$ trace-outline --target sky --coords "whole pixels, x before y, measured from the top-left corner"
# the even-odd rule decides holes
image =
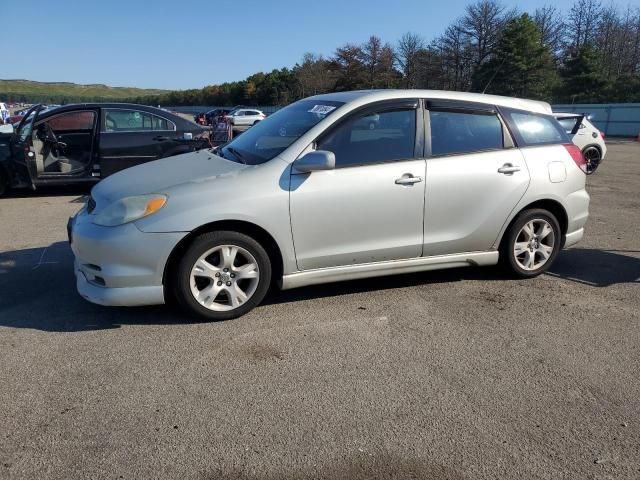
[[[99,83],[115,86],[173,89],[197,88],[226,81],[242,80],[252,73],[293,66],[308,52],[330,55],[336,48],[348,42],[361,44],[373,33],[394,44],[406,31],[415,32],[430,40],[443,32],[446,27],[464,12],[468,0],[242,0],[238,1],[218,0],[0,0],[0,23],[4,40],[0,60],[0,79],[26,79],[40,81],[63,81],[86,84]],[[504,5],[531,12],[542,5],[551,3],[566,13],[573,0],[531,0],[515,2],[504,0]],[[630,0],[631,5],[640,5],[640,0]]]

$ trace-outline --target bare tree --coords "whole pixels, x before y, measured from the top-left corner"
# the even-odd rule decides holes
[[[533,18],[540,32],[542,44],[549,48],[550,52],[557,58],[560,54],[564,43],[565,27],[562,15],[555,6],[550,5],[546,5],[535,10]]]
[[[504,6],[493,0],[481,0],[473,4],[467,6],[465,10],[465,14],[460,21],[460,27],[463,33],[468,36],[470,41],[474,48],[473,61],[476,66],[480,65],[492,52],[500,37],[500,33],[506,21],[507,21],[515,16],[515,11],[506,11]]]
[[[576,49],[593,42],[596,37],[602,8],[600,0],[576,0],[570,10],[568,17],[568,34],[570,47]]]
[[[404,85],[408,88],[416,88],[418,80],[418,75],[420,55],[425,49],[425,42],[423,38],[417,34],[408,32],[402,36],[397,45],[396,54],[397,61],[404,76]]]
[[[387,88],[392,86],[394,74],[394,54],[391,46],[387,43],[383,44],[381,39],[376,36],[371,36],[360,48],[360,58],[366,73],[365,87],[370,88],[377,88],[382,87]]]
[[[443,88],[463,91],[470,89],[473,66],[473,54],[475,50],[463,28],[462,29],[459,23],[451,25],[446,29],[444,34],[435,41],[435,47],[442,60],[442,66]]]

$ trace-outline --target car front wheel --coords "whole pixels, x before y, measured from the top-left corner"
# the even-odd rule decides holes
[[[558,221],[551,212],[541,209],[532,209],[521,212],[509,228],[500,249],[500,259],[503,265],[512,273],[521,278],[531,278],[539,275],[549,269],[560,249],[561,241],[561,231]]]
[[[194,314],[212,320],[225,320],[239,317],[250,311],[262,301],[268,290],[271,278],[271,266],[269,258],[263,247],[252,238],[242,233],[229,231],[221,231],[204,234],[196,238],[187,250],[177,266],[174,285],[176,297],[181,305]]]

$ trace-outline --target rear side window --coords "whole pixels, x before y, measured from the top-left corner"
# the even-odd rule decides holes
[[[497,116],[491,112],[472,112],[437,110],[431,110],[429,114],[431,129],[431,145],[432,155],[448,155],[500,149],[504,148],[504,139],[502,125]]]
[[[130,132],[132,131],[175,130],[175,125],[171,122],[161,117],[145,112],[130,110],[112,109],[114,110],[105,110],[104,119],[104,128],[106,132]]]
[[[553,144],[564,143],[571,143],[566,133],[563,128],[556,119],[551,116],[526,112],[512,111],[508,111],[507,116],[510,121],[512,128],[515,127],[518,142],[520,146],[529,146]]]

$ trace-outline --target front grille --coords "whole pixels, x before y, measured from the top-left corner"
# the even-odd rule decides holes
[[[96,206],[96,201],[92,198],[94,197],[89,197],[89,199],[87,203],[87,212],[90,214],[95,210]]]

